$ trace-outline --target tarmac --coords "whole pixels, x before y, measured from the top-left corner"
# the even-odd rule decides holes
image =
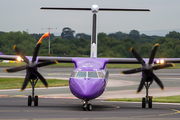
[[[39,97],[39,106],[37,107],[32,106],[30,107],[27,106],[27,95],[31,95],[31,89],[27,89],[20,93],[20,89],[6,90],[0,90],[0,120],[7,119],[12,119],[43,120],[41,119],[59,120],[63,119],[68,120],[75,120],[79,119],[84,120],[97,120],[101,119],[106,120],[139,120],[143,119],[148,120],[155,120],[159,119],[168,120],[179,120],[180,116],[180,104],[168,103],[153,103],[153,107],[151,109],[147,108],[141,108],[141,102],[107,102],[106,99],[113,98],[140,98],[145,96],[145,88],[139,94],[135,94],[140,81],[141,75],[139,74],[134,74],[129,76],[123,75],[119,73],[120,69],[110,69],[110,75],[108,83],[106,90],[103,95],[96,99],[91,101],[91,103],[93,106],[93,111],[82,111],[82,101],[73,96],[70,91],[68,86],[64,87],[51,87],[47,89],[45,88],[36,88],[35,92]],[[156,73],[157,75],[162,81],[165,87],[163,92],[156,83],[153,83],[149,91],[149,95],[155,97],[167,96],[180,95],[180,81],[179,70],[172,70],[168,69]],[[57,68],[47,68],[44,72],[42,68],[40,71],[46,78],[53,78],[62,79],[68,80],[68,77],[72,71],[71,68],[65,68],[64,72]],[[15,74],[10,74],[2,72],[0,67],[0,76],[5,77],[24,77],[24,72],[19,73]]]

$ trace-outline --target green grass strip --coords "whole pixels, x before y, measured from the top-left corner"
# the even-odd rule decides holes
[[[155,97],[151,100],[154,102],[158,102],[169,103],[180,103],[180,95],[176,96],[172,96],[162,97]],[[133,102],[142,102],[142,98],[118,98],[116,99],[109,99],[106,101],[118,101]]]
[[[21,89],[22,85],[24,81],[24,78],[0,78],[0,89]],[[48,85],[48,87],[56,87],[63,86],[67,86],[69,85],[69,81],[67,80],[51,79],[47,79]],[[43,83],[39,80],[36,85],[35,87],[38,88],[45,87]],[[31,88],[31,86],[30,82],[29,82],[26,88]]]

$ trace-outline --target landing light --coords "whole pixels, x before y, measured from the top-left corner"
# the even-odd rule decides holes
[[[158,60],[156,60],[156,63],[159,64],[161,62]]]
[[[19,55],[17,58],[17,62],[18,60],[19,62],[23,60],[22,59]]]
[[[164,62],[164,60],[162,59],[160,60],[156,60],[156,63],[159,64],[163,64]]]
[[[164,60],[160,60],[160,63],[163,64],[164,62]]]

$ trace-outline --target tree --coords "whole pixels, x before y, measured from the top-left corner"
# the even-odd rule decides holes
[[[171,38],[173,38],[180,39],[180,33],[175,31],[171,31],[173,32],[168,32],[170,33],[166,35],[166,37]]]
[[[75,31],[68,27],[66,27],[62,29],[61,37],[64,39],[66,39],[70,40],[74,38],[74,35]]]
[[[78,33],[78,35],[77,33],[75,37],[78,38],[83,38],[87,40],[91,40],[91,35],[88,35],[84,33]]]
[[[129,34],[129,37],[135,39],[133,40],[138,40],[140,38],[140,34],[139,31],[135,30],[131,30]]]

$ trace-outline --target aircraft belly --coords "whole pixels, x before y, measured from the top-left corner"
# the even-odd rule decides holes
[[[77,78],[79,79],[74,78],[70,78],[69,83],[70,89],[73,95],[80,99],[86,100],[90,100],[94,99],[98,97],[103,93],[105,89],[106,83],[105,79],[101,79],[89,78]]]

